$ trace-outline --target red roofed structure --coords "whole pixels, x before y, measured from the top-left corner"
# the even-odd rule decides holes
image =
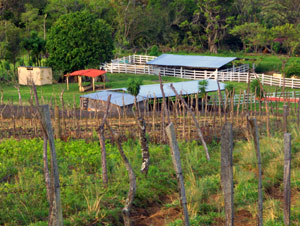
[[[91,86],[87,86],[83,87],[82,84],[82,80],[81,76],[91,77],[92,79],[92,87],[94,92],[95,90],[95,77],[97,77],[101,76],[101,79],[104,83],[104,87],[105,89],[105,84],[106,78],[105,73],[106,75],[106,71],[102,70],[92,69],[89,69],[85,70],[81,70],[75,71],[69,74],[64,75],[67,77],[67,88],[69,91],[69,77],[72,76],[78,76],[78,80],[79,90],[81,92],[83,92],[91,88]]]

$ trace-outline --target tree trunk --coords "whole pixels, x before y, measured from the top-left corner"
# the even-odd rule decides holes
[[[149,152],[148,143],[146,136],[146,125],[144,119],[141,117],[138,118],[138,119],[140,134],[140,140],[142,152],[142,159],[143,159],[141,168],[141,172],[147,175],[150,162],[150,156]]]

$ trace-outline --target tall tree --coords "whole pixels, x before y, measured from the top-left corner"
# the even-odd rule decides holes
[[[108,61],[112,58],[113,54],[113,47],[114,49],[110,25],[109,27],[103,20],[99,19],[92,13],[85,11],[67,14],[60,17],[52,27],[48,35],[46,47],[49,53],[48,64],[57,69],[65,72],[69,72],[87,67],[96,67],[101,63]]]
[[[20,53],[21,47],[21,29],[17,27],[12,23],[8,21],[4,20],[5,21],[0,21],[0,43],[2,43],[0,47],[1,48],[0,52],[2,55],[1,57],[13,64],[14,68],[14,73],[15,71],[15,67]]]
[[[45,53],[45,47],[46,43],[45,40],[39,37],[36,31],[32,31],[30,37],[23,40],[22,44],[25,50],[27,50],[32,62],[36,65],[39,66],[41,66],[42,53]]]
[[[217,44],[224,38],[226,30],[232,19],[230,16],[229,12],[231,8],[232,4],[232,0],[199,0],[197,5],[198,9],[194,13],[194,18],[193,22],[203,27],[205,34],[209,51],[212,53],[217,53],[218,49]]]

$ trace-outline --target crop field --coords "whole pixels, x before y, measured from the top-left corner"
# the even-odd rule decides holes
[[[152,225],[183,226],[188,214],[190,225],[226,225],[229,219],[227,211],[231,211],[235,226],[257,225],[261,219],[264,225],[285,225],[287,210],[290,210],[289,220],[291,225],[300,225],[300,200],[299,196],[300,174],[300,101],[294,103],[287,101],[291,97],[297,97],[295,90],[287,89],[280,96],[286,103],[261,99],[250,93],[245,93],[248,87],[247,83],[228,83],[234,86],[233,96],[228,90],[222,93],[225,98],[221,99],[217,93],[210,93],[210,99],[206,98],[200,103],[196,95],[172,98],[166,103],[161,99],[156,99],[146,104],[142,111],[119,111],[118,113],[90,112],[78,108],[78,97],[77,84],[71,84],[70,91],[64,91],[64,106],[61,101],[60,92],[65,88],[63,83],[37,88],[40,103],[49,105],[50,112],[45,121],[44,107],[37,107],[29,103],[32,91],[27,87],[21,87],[22,100],[20,104],[16,87],[3,87],[9,94],[4,94],[0,108],[0,225],[9,226],[25,225],[36,226],[46,225],[57,216],[53,200],[57,200],[58,188],[64,225],[124,225],[127,219],[134,225],[141,226]],[[125,87],[129,75],[109,75],[109,88]],[[179,145],[180,157],[174,153],[173,141],[165,129],[171,122],[174,126],[175,134]],[[145,144],[149,151],[149,166],[147,173],[143,171],[145,156]],[[142,77],[144,84],[158,83],[156,76]],[[225,133],[228,125],[232,126],[232,143]],[[178,156],[183,170],[179,172],[174,160],[174,156]],[[232,163],[224,166],[224,152],[232,150],[226,155]],[[264,86],[264,91],[277,93],[279,89]],[[231,169],[232,177],[224,179],[224,173]],[[179,79],[164,77],[165,82],[177,81]],[[291,145],[285,140],[289,132],[291,136]],[[229,194],[225,182],[231,184],[232,188]],[[182,181],[184,182],[185,199],[182,194]],[[128,218],[123,212],[128,206],[129,212]],[[228,206],[228,197],[232,197],[231,207]],[[251,119],[256,119],[257,126],[253,126]],[[292,157],[285,157],[289,149]],[[49,193],[48,183],[54,188]],[[7,95],[17,98],[11,101]],[[105,168],[107,173],[107,183],[105,179]],[[140,116],[145,124],[140,124]],[[53,146],[56,151],[53,156]]]
[[[109,182],[107,187],[103,186],[101,179],[101,156],[98,142],[87,143],[83,140],[71,140],[67,142],[57,140],[55,144],[57,152],[60,177],[62,206],[65,225],[122,225],[121,212],[128,188],[128,182],[127,173],[114,143],[107,142],[106,146],[107,150],[108,174]],[[1,142],[0,146],[1,168],[0,166],[1,190],[0,195],[1,199],[0,220],[0,225],[47,225],[48,208],[43,173],[43,160],[42,151],[43,141],[39,139],[21,140],[8,139]],[[133,206],[132,215],[134,225],[149,225],[151,215],[164,213],[163,219],[153,217],[153,222],[172,226],[182,225],[179,198],[177,194],[176,177],[172,165],[170,150],[168,145],[149,144],[151,163],[147,177],[139,172],[141,161],[141,148],[138,142],[129,140],[123,144],[124,150],[137,175],[137,191]],[[223,197],[220,185],[220,145],[214,141],[209,145],[211,160],[207,161],[202,147],[196,141],[180,143],[181,157],[185,182],[188,205],[192,225],[224,225],[224,208]],[[256,225],[257,203],[257,182],[256,155],[251,142],[237,140],[233,151],[234,197],[236,225]],[[283,145],[282,136],[279,132],[271,138],[264,137],[260,140],[263,168],[264,212],[264,225],[283,225],[282,199],[283,155]],[[291,176],[292,201],[291,216],[293,226],[300,223],[299,194],[300,176],[299,172],[300,138],[298,130],[293,129],[292,169]],[[150,212],[153,206],[160,209],[156,212]]]

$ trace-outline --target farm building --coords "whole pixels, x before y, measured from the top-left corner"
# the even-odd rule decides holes
[[[52,84],[52,69],[47,67],[31,67],[21,66],[19,67],[18,68],[18,80],[20,85],[30,85],[32,81],[36,84],[34,85],[41,85]]]
[[[226,57],[208,56],[186,55],[162,54],[163,55],[161,55],[155,59],[148,62],[146,64],[151,65],[157,68],[178,68],[182,70],[185,69],[191,69],[212,70],[216,70],[225,69],[228,64],[237,59],[236,57]]]
[[[80,104],[81,108],[85,110],[100,111],[104,111],[106,107],[108,96],[111,95],[111,112],[123,111],[125,107],[127,110],[131,110],[134,105],[134,96],[125,92],[127,92],[126,88],[122,88],[120,89],[114,89],[102,91],[97,92],[80,96]],[[188,95],[197,94],[199,90],[199,81],[185,81],[187,82],[165,83],[163,84],[165,95],[167,99],[176,96],[170,87],[172,83],[177,92],[183,95]],[[139,94],[137,97],[137,102],[141,111],[144,109],[146,103],[156,98],[162,98],[162,93],[160,88],[160,84],[153,84],[149,85],[141,85]],[[206,88],[206,92],[214,92],[218,90],[217,81],[208,79],[208,84]],[[221,91],[225,89],[225,84],[219,83]]]

